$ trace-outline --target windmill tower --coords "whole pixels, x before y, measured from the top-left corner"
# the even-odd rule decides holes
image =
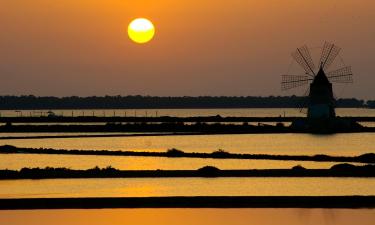
[[[319,62],[319,66],[317,70],[311,56],[309,49],[305,46],[296,49],[296,51],[292,53],[292,56],[295,60],[304,70],[305,74],[301,75],[282,75],[282,80],[281,84],[282,90],[287,90],[309,84],[307,107],[307,116],[309,120],[324,119],[331,119],[335,118],[335,100],[332,86],[332,82],[341,83],[353,83],[351,67],[349,66],[327,72],[329,68],[333,63],[338,55],[341,49],[333,44],[326,42],[323,47]]]

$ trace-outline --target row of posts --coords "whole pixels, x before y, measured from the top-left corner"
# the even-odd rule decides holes
[[[64,112],[60,112],[62,113],[59,115],[54,113],[50,111],[46,112],[31,112],[31,110],[28,114],[30,115],[25,115],[23,111],[14,111],[17,113],[17,117],[23,117],[30,116],[28,117],[54,116],[64,116]],[[71,117],[78,116],[90,116],[95,117],[95,111],[92,111],[91,115],[89,112],[85,111],[82,111],[80,115],[79,113],[77,116],[77,111],[71,111]],[[158,111],[155,111],[154,114],[149,114],[149,112],[147,111],[145,111],[145,117],[151,116],[155,115],[155,117],[158,117]],[[130,116],[138,117],[137,116],[137,111],[134,111],[134,114]],[[102,117],[106,117],[106,111],[103,111]],[[113,117],[119,116],[117,114],[116,116],[116,111],[113,111]],[[129,116],[128,115],[126,111],[125,111],[123,115],[125,117]],[[2,117],[2,112],[0,112],[0,117]],[[35,115],[38,114],[37,116]]]

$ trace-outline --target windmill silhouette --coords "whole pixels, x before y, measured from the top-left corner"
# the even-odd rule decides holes
[[[292,56],[297,63],[303,68],[305,74],[301,75],[282,75],[282,79],[281,86],[282,90],[287,90],[303,86],[309,84],[309,89],[305,92],[308,93],[307,104],[307,117],[310,119],[326,119],[335,118],[335,100],[332,85],[333,82],[338,83],[353,83],[353,74],[350,66],[347,66],[327,72],[329,68],[334,62],[340,52],[341,48],[331,43],[325,42],[322,51],[319,62],[319,66],[317,70],[308,48],[306,45],[296,49],[296,51],[292,53]]]

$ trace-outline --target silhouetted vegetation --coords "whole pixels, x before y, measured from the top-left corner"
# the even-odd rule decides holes
[[[230,155],[233,155],[228,152],[224,150],[220,149],[211,153],[212,157],[220,158],[224,158],[232,156]]]
[[[292,170],[297,171],[304,171],[307,169],[303,167],[304,166],[298,165],[293,167],[292,166]]]
[[[367,101],[367,106],[370,108],[375,108],[375,100],[370,100],[372,101]]]
[[[357,108],[366,107],[366,102],[364,100],[360,100],[353,98],[348,98],[342,99],[343,98],[336,100],[336,105],[337,107],[348,108]]]
[[[197,170],[118,170],[111,167],[103,168],[103,169],[96,167],[92,169],[84,170],[74,170],[66,168],[53,168],[47,167],[43,169],[39,168],[23,168],[19,171],[11,170],[0,170],[0,179],[42,179],[65,178],[133,178],[148,177],[152,178],[167,177],[375,177],[375,165],[356,166],[348,164],[333,165],[330,169],[306,169],[299,167],[294,167],[291,169],[270,169],[234,170],[221,170],[212,166],[206,166]]]
[[[194,152],[190,153],[175,149],[170,149],[165,152],[150,152],[128,151],[119,151],[97,150],[60,150],[45,148],[41,148],[37,149],[33,148],[20,148],[8,145],[0,146],[0,154],[50,154],[73,155],[91,155],[114,156],[133,156],[156,157],[170,157],[203,158],[226,159],[243,159],[276,160],[308,161],[325,162],[346,162],[369,163],[375,163],[375,153],[368,153],[357,156],[330,156],[321,154],[312,156],[302,155],[281,155],[259,154],[248,154],[230,153],[223,150],[215,151],[211,153],[200,153]]]
[[[174,148],[170,149],[168,149],[166,153],[166,156],[169,157],[183,157],[184,154],[186,154],[182,151]]]
[[[111,96],[97,97],[99,96],[83,97],[74,96],[68,97],[40,97],[30,95],[26,96],[0,96],[0,109],[124,109],[177,108],[297,108],[301,107],[301,103],[305,102],[305,97],[293,96],[271,96],[267,97],[251,96],[242,97],[228,96],[219,96],[215,97],[211,96],[189,97],[190,96],[178,97],[134,96]],[[352,99],[339,99],[336,103],[337,107],[365,107],[366,103],[362,100]],[[373,105],[373,101],[369,101],[367,105]]]
[[[205,166],[203,167],[198,169],[197,172],[201,175],[199,176],[206,177],[215,177],[220,176],[220,174],[221,170],[213,166]]]

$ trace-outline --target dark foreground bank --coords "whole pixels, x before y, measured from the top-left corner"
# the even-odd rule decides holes
[[[309,156],[310,155],[281,155],[259,154],[248,154],[232,153],[222,150],[218,150],[211,153],[187,152],[176,149],[170,149],[165,152],[152,152],[144,151],[146,152],[134,151],[120,151],[98,150],[72,150],[62,149],[40,148],[24,148],[8,145],[0,146],[0,154],[41,154],[64,155],[86,155],[109,156],[131,156],[154,157],[186,158],[202,158],[225,159],[244,159],[267,160],[282,160],[305,161],[328,162],[375,163],[375,153],[368,153],[357,156],[331,156],[322,154]]]
[[[97,167],[92,169],[84,170],[74,170],[66,168],[53,168],[47,167],[43,169],[39,168],[24,168],[18,171],[16,170],[0,170],[0,180],[19,179],[48,179],[67,178],[71,179],[78,178],[160,178],[171,177],[175,178],[180,177],[182,178],[187,177],[367,177],[371,178],[375,177],[375,165],[356,166],[349,164],[337,164],[328,169],[307,169],[301,166],[296,166],[290,169],[262,169],[240,170],[221,170],[215,167],[210,166],[206,166],[196,170],[120,170],[110,167],[104,168],[102,169]]]
[[[276,122],[276,125],[265,124],[258,122],[256,125],[250,124],[246,121],[241,121],[232,123],[222,122],[220,117],[218,117],[220,122],[202,122],[200,119],[193,122],[164,122],[160,123],[146,122],[116,123],[108,122],[102,125],[76,124],[64,124],[60,122],[57,124],[20,124],[2,121],[7,124],[0,126],[0,132],[5,133],[21,132],[36,133],[66,133],[96,133],[119,132],[164,133],[209,134],[246,134],[269,133],[344,133],[367,132],[375,132],[375,127],[366,127],[361,125],[352,119],[347,119],[339,118],[332,120],[324,120],[319,122],[309,121],[304,118],[297,119],[293,121],[291,126],[287,126],[281,122]],[[280,119],[276,118],[276,120],[280,120],[284,117],[280,117]]]
[[[42,198],[20,199],[0,199],[0,210],[40,209],[88,209],[111,208],[375,208],[375,196],[203,196],[195,197],[130,197],[108,198]]]

